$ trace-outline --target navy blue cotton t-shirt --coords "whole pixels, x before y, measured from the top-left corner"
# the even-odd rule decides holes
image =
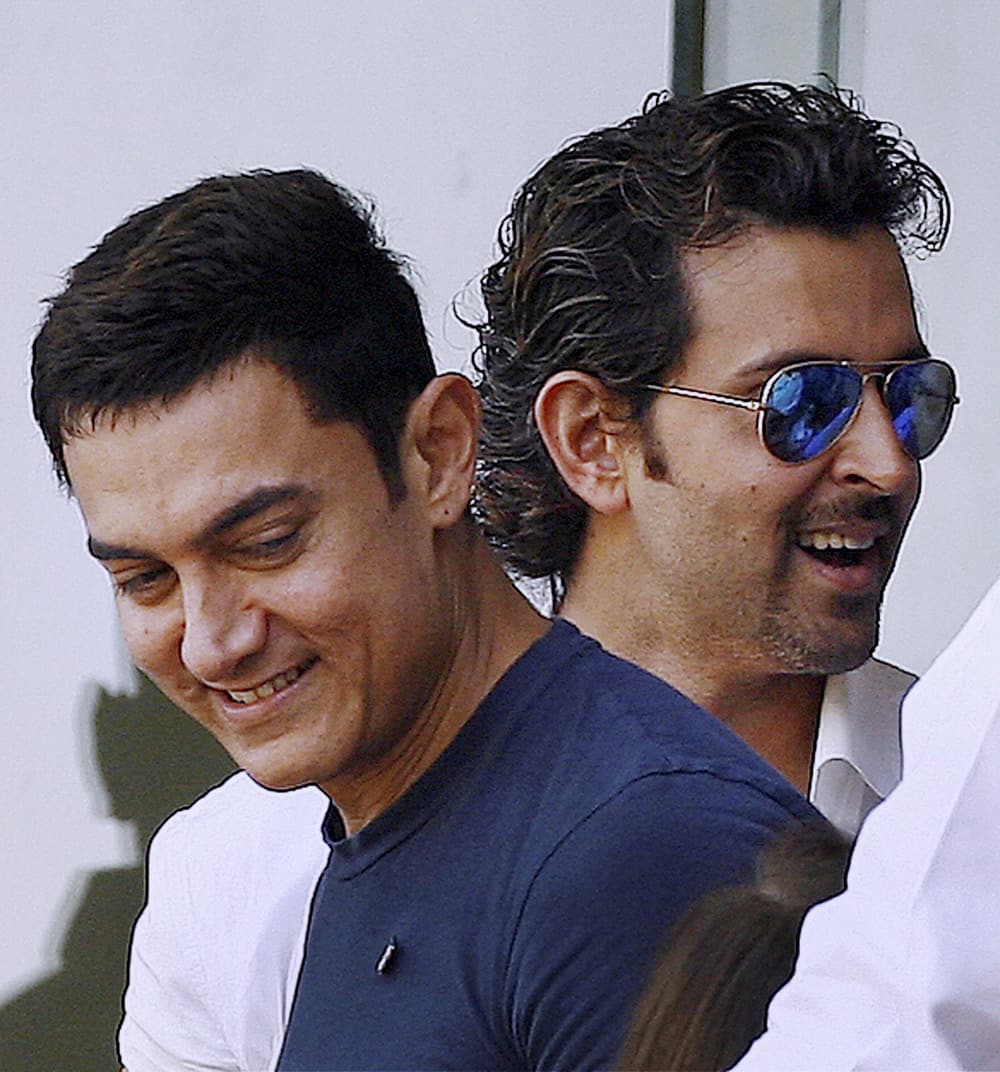
[[[324,829],[332,851],[314,897],[304,959],[279,1068],[283,1072],[379,1069],[581,1069],[610,1067],[617,1056],[635,999],[669,926],[689,903],[711,888],[747,879],[763,844],[793,819],[817,819],[817,813],[784,779],[719,722],[663,682],[608,653],[561,620],[508,670],[440,758],[399,801],[356,835],[347,839],[332,807]]]

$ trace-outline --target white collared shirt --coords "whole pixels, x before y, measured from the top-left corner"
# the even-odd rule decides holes
[[[830,822],[849,837],[855,837],[868,813],[892,791],[901,778],[900,706],[906,693],[916,680],[915,676],[880,660],[869,659],[856,670],[827,678],[820,713],[809,795],[810,800]]]
[[[804,923],[796,975],[771,1003],[767,1030],[737,1067],[740,1072],[791,1070],[1000,1069],[1000,687],[1000,585],[998,581],[961,632],[910,693],[903,710],[904,777],[898,789],[872,814],[858,838],[844,894],[813,909]]]

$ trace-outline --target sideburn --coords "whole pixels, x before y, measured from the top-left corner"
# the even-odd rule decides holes
[[[640,423],[640,446],[642,451],[645,475],[651,480],[674,483],[661,442],[652,427],[652,422],[647,415]]]

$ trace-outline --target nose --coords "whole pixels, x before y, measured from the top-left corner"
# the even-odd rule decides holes
[[[832,464],[833,476],[841,483],[858,486],[867,485],[885,495],[915,494],[919,479],[918,464],[904,449],[893,427],[891,418],[874,379],[868,379],[864,386],[860,408],[851,425],[835,446],[835,454]]]
[[[184,616],[181,658],[187,670],[205,684],[223,686],[232,680],[247,659],[261,650],[266,642],[267,624],[265,611],[248,603],[239,585],[228,584],[221,578],[213,577],[204,581],[190,582],[182,588]]]

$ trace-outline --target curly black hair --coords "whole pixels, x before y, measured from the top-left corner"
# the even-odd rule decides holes
[[[480,467],[474,510],[487,536],[514,575],[549,578],[557,607],[578,556],[586,526],[587,508],[562,482],[533,423],[532,407],[540,388],[555,372],[570,368],[590,373],[626,400],[631,420],[641,422],[650,402],[640,384],[661,381],[679,362],[692,333],[692,311],[683,269],[683,252],[724,243],[755,225],[804,227],[847,238],[871,223],[887,228],[903,253],[932,253],[942,247],[951,213],[944,185],[895,126],[866,116],[848,90],[754,82],[688,99],[652,94],[638,115],[570,142],[536,170],[518,191],[498,233],[499,257],[480,279],[485,310],[474,360],[484,409]]]

